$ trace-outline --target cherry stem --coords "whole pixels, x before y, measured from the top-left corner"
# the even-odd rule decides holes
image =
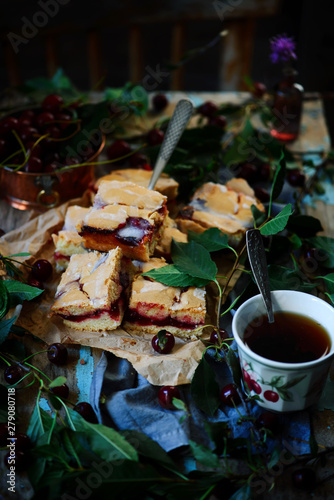
[[[34,370],[35,370],[45,377],[50,383],[52,382],[50,378],[44,373],[41,370],[30,364],[25,362],[25,364]]]
[[[218,288],[219,293],[219,297],[217,309],[217,330],[219,341],[220,344],[221,342],[221,340],[219,332],[220,324],[220,312],[222,305],[222,300],[223,294],[222,289],[217,279],[215,277],[214,281]]]
[[[50,349],[46,349],[48,350],[44,350],[36,352],[30,355],[21,361],[21,363],[24,363],[29,359],[38,354],[43,353],[50,352]]]

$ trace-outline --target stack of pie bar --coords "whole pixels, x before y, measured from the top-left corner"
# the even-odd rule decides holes
[[[198,338],[205,323],[206,309],[205,289],[194,287],[169,287],[142,275],[147,271],[165,266],[169,262],[172,239],[181,242],[187,242],[187,230],[201,232],[210,227],[217,227],[228,235],[230,244],[238,244],[248,227],[252,225],[252,214],[250,208],[252,204],[263,210],[247,182],[241,179],[233,179],[225,185],[207,183],[197,190],[188,206],[181,210],[176,220],[169,218],[167,206],[168,196],[175,197],[177,190],[174,180],[162,177],[157,190],[147,190],[148,177],[144,171],[128,169],[114,173],[99,180],[96,186],[97,190],[90,208],[73,206],[68,208],[63,228],[57,235],[53,235],[57,270],[63,272],[51,311],[62,318],[66,325],[79,330],[98,331],[111,331],[122,325],[125,330],[138,335],[155,334],[163,328],[183,339]]]

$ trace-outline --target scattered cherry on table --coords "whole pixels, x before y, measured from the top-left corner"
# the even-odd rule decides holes
[[[163,142],[164,138],[164,133],[162,130],[155,128],[151,130],[150,130],[147,135],[147,141],[149,145],[150,146],[154,146],[159,145]]]
[[[41,281],[46,281],[52,276],[53,270],[52,264],[46,259],[37,259],[33,264],[33,266],[31,272],[32,276],[37,279]]]
[[[49,346],[47,355],[50,362],[57,365],[64,365],[67,363],[68,357],[68,351],[64,344],[59,343],[55,343]]]
[[[91,405],[87,402],[79,402],[74,406],[73,410],[80,414],[86,421],[95,424],[93,423],[98,423],[98,420],[96,415]]]
[[[180,393],[179,389],[175,386],[164,386],[159,389],[158,396],[158,400],[161,407],[168,410],[172,410],[176,409],[173,402],[173,398],[181,399]]]
[[[161,94],[161,93],[155,95],[152,100],[153,107],[155,111],[159,112],[166,108],[166,107],[168,104],[168,100],[165,94]]]
[[[236,385],[232,383],[230,383],[223,387],[220,394],[220,398],[223,403],[228,406],[233,407],[241,403],[240,397],[238,393]]]
[[[25,373],[22,367],[18,365],[9,365],[11,366],[7,366],[4,372],[4,378],[7,383],[11,385],[15,384],[21,380]]]
[[[171,352],[174,347],[175,343],[175,339],[173,334],[166,330],[160,330],[157,335],[154,336],[151,341],[153,349],[157,352],[161,354],[167,354]]]
[[[64,385],[53,387],[51,387],[50,390],[54,395],[59,397],[63,399],[67,399],[69,395],[69,387],[66,385],[68,384],[62,384]]]

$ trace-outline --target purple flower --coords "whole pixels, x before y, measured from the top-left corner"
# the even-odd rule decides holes
[[[285,34],[279,35],[270,39],[270,47],[271,51],[270,58],[272,63],[286,62],[297,59],[295,52],[296,45],[292,37],[289,37]]]

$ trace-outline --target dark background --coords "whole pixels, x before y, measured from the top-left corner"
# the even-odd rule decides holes
[[[57,50],[59,65],[79,89],[86,90],[92,88],[87,51],[87,37],[91,30],[98,28],[100,37],[99,56],[104,78],[103,85],[119,87],[130,79],[128,41],[129,25],[138,21],[142,32],[143,50],[143,69],[148,65],[154,68],[159,64],[162,68],[170,61],[172,29],[176,21],[181,18],[185,21],[185,50],[189,51],[207,44],[227,25],[218,16],[212,1],[198,0],[173,0],[158,2],[147,0],[140,1],[128,0],[123,2],[112,0],[96,1],[62,0],[56,15],[50,16],[47,25],[39,30],[27,43],[19,43],[13,80],[20,82],[38,76],[48,76],[44,43],[46,33],[53,38]],[[299,81],[307,91],[318,91],[324,93],[324,104],[332,140],[334,136],[334,103],[330,94],[334,89],[334,37],[333,24],[334,2],[330,0],[281,0],[274,15],[262,18],[264,7],[269,4],[264,0],[253,0],[258,6],[253,37],[248,42],[253,45],[250,57],[250,76],[267,84],[270,89],[275,83],[279,75],[278,69],[269,62],[269,40],[272,36],[283,33],[293,36],[297,43],[298,60],[296,64]],[[4,90],[12,79],[11,56],[8,46],[8,32],[21,34],[25,18],[31,20],[36,12],[41,9],[39,1],[13,0],[0,3],[0,29],[3,49],[0,55],[0,89]],[[225,43],[221,41],[184,65],[184,81],[182,90],[207,91],[225,90],[221,75],[221,56]],[[248,0],[223,0],[217,4],[233,6],[233,17],[247,5]],[[156,90],[166,90],[170,88],[170,78],[164,78]],[[248,43],[246,32],[242,42]]]

